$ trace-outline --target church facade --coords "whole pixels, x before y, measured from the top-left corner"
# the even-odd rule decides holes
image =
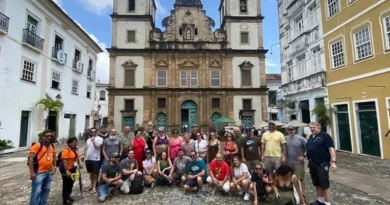
[[[130,125],[133,130],[140,126],[146,126],[148,121],[153,121],[157,127],[165,127],[169,133],[174,127],[182,132],[190,132],[192,125],[196,124],[203,131],[207,131],[208,127],[213,126],[218,128],[223,125],[217,122],[220,117],[228,117],[234,120],[236,125],[253,126],[260,124],[261,120],[267,120],[267,94],[265,68],[265,55],[267,51],[263,47],[262,24],[263,17],[260,12],[260,0],[221,0],[219,9],[221,26],[214,30],[215,21],[206,15],[201,0],[176,0],[170,15],[162,20],[163,30],[156,27],[155,22],[156,5],[154,0],[114,0],[114,7],[112,17],[113,26],[112,35],[112,47],[108,49],[110,56],[109,99],[108,117],[109,125],[120,131],[124,125]]]

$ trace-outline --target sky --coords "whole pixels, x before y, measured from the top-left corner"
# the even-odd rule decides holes
[[[113,0],[52,0],[55,2],[88,33],[102,48],[108,48],[111,47],[111,38],[112,24],[111,17]],[[266,56],[266,69],[267,73],[280,73],[280,53],[278,43],[279,43],[278,22],[277,0],[261,0],[261,14],[265,17],[263,21],[263,40],[265,49],[270,49]],[[109,55],[105,49],[105,52],[98,54],[97,71],[97,80],[101,83],[108,83],[109,67]],[[155,0],[157,7],[156,26],[164,30],[161,23],[164,18],[169,15],[170,11],[173,7],[175,0]],[[216,24],[214,30],[220,27],[218,7],[219,8],[220,0],[202,0],[204,10],[206,10],[206,15],[207,15],[214,19]]]

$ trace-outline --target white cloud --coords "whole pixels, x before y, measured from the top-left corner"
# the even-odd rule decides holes
[[[274,62],[274,60],[272,59],[266,59],[265,62],[266,67],[279,67],[279,63]]]
[[[167,8],[162,5],[160,1],[162,0],[156,0],[155,3],[156,3],[157,11],[156,13],[157,17],[162,18],[163,18],[169,15],[169,12]]]
[[[102,14],[108,9],[112,8],[113,4],[113,0],[80,0],[84,5],[86,10],[87,10],[93,13],[101,15]]]
[[[109,75],[109,54],[107,50],[104,48],[106,48],[106,44],[98,40],[97,37],[92,34],[89,34],[90,37],[102,48],[104,52],[98,54],[97,56],[98,58],[96,68],[96,80],[97,80],[101,83],[108,83]]]

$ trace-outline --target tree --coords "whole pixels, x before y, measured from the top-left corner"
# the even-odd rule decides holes
[[[36,103],[36,106],[42,105],[44,108],[44,110],[48,112],[47,115],[46,120],[45,129],[48,129],[49,111],[56,111],[56,118],[57,116],[56,124],[56,128],[55,133],[57,136],[58,130],[58,119],[60,112],[61,111],[63,107],[63,103],[61,101],[57,100],[53,100],[45,98],[43,98]]]
[[[317,115],[317,119],[321,126],[323,131],[326,131],[327,126],[331,123],[331,119],[329,115],[329,113],[333,112],[333,109],[329,108],[324,104],[318,104],[312,111],[312,115]]]

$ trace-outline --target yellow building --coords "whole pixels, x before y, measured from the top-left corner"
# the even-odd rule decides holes
[[[380,157],[384,159],[390,159],[390,135],[386,137],[390,127],[390,19],[390,0],[321,0],[322,18],[326,64],[329,104],[334,110],[332,114],[332,128],[336,149],[351,152],[358,154]]]

